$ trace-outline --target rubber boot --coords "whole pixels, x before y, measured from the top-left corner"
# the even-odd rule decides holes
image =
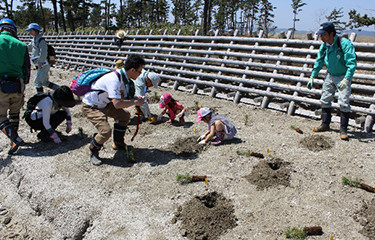
[[[58,85],[54,83],[50,82],[47,87],[53,90],[57,90],[55,89],[59,88],[59,85]]]
[[[332,109],[330,108],[322,108],[322,112],[321,116],[322,122],[320,126],[316,128],[313,128],[313,131],[316,132],[323,132],[328,131],[330,130],[330,126],[332,115],[331,113]]]
[[[99,152],[102,146],[102,145],[97,143],[94,138],[93,138],[91,142],[90,143],[89,150],[90,148],[90,160],[92,163],[92,164],[97,166],[102,164],[102,162],[100,158],[99,157]]]
[[[43,87],[38,87],[40,88],[36,88],[37,93],[43,93],[44,92]]]
[[[179,117],[179,123],[180,125],[184,125],[185,124],[185,120],[183,115],[180,119]]]
[[[215,140],[210,143],[213,145],[219,145],[224,141],[225,133],[226,132],[216,132],[216,136]]]
[[[11,141],[11,147],[8,152],[8,154],[13,154],[17,151],[20,146],[24,144],[24,142],[18,135],[17,131],[12,127],[11,123],[7,120],[0,124],[0,129]]]
[[[350,139],[348,137],[347,131],[349,119],[350,113],[348,112],[341,112],[340,117],[340,139],[342,140],[346,140]]]
[[[122,126],[116,123],[114,124],[113,135],[113,141],[112,148],[115,150],[126,150],[126,145],[124,141],[124,138],[127,126]]]

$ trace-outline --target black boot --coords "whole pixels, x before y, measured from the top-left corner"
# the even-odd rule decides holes
[[[20,146],[24,144],[24,142],[18,135],[17,131],[12,127],[11,123],[7,120],[6,120],[0,124],[0,129],[11,141],[11,147],[8,152],[8,154],[13,154],[17,151]]]
[[[91,161],[93,165],[101,165],[102,163],[101,159],[99,157],[99,152],[102,146],[102,145],[97,143],[94,138],[93,138],[91,142],[90,143],[89,150],[90,148],[90,161]]]
[[[124,138],[127,126],[122,126],[118,124],[115,123],[114,125],[113,134],[113,141],[112,148],[115,150],[126,150],[126,145],[124,141]]]
[[[350,113],[348,112],[341,112],[340,117],[340,138],[343,140],[348,140],[348,136],[347,131],[349,119]]]
[[[44,92],[43,87],[38,87],[40,88],[36,88],[37,93],[43,93]]]
[[[329,131],[330,129],[330,125],[332,116],[331,112],[331,108],[322,108],[322,115],[321,113],[322,124],[318,127],[313,129],[314,132],[322,132]]]

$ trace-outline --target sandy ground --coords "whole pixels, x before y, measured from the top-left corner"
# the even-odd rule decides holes
[[[13,156],[8,156],[9,141],[2,133],[0,139],[0,239],[138,239],[142,240],[183,239],[285,239],[285,230],[293,227],[322,226],[323,235],[309,236],[308,239],[347,239],[375,239],[375,206],[374,193],[342,184],[342,177],[357,179],[374,187],[375,165],[374,135],[364,133],[352,126],[349,131],[350,141],[339,140],[338,123],[332,123],[332,131],[319,134],[312,133],[311,128],[320,124],[319,120],[286,115],[285,113],[242,104],[237,105],[225,100],[213,99],[209,97],[160,88],[149,95],[168,93],[191,109],[200,106],[210,107],[234,122],[238,130],[237,138],[223,145],[198,147],[194,140],[207,129],[204,122],[197,124],[195,112],[186,118],[186,125],[180,126],[165,123],[166,117],[161,124],[142,123],[134,142],[129,141],[135,132],[134,118],[129,126],[130,132],[126,136],[126,142],[134,148],[134,163],[127,152],[113,150],[109,140],[100,154],[105,164],[94,167],[89,160],[88,144],[95,129],[83,116],[79,105],[73,108],[73,132],[65,134],[65,123],[57,129],[64,133],[64,143],[60,144],[38,142],[36,133],[31,133],[23,120],[20,127],[20,136],[28,143]],[[59,84],[69,85],[74,72],[52,69],[51,80]],[[207,181],[180,184],[175,178],[179,175],[207,175]],[[26,98],[30,97],[35,91],[32,83],[27,86]],[[157,103],[150,104],[151,111],[156,114],[161,113]],[[291,125],[299,126],[303,135],[291,129]]]

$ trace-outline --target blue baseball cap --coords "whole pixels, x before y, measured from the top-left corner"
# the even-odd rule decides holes
[[[7,28],[14,32],[14,34],[17,34],[17,28],[15,24],[11,19],[7,18],[4,18],[0,20],[0,28]]]
[[[27,31],[29,32],[31,29],[37,30],[37,31],[41,32],[41,29],[37,23],[32,23],[30,24],[29,24],[26,30]]]
[[[317,31],[317,35],[321,35],[327,33],[325,32],[331,33],[329,32],[333,32],[335,31],[335,27],[333,23],[331,22],[326,22],[321,24],[319,30]]]

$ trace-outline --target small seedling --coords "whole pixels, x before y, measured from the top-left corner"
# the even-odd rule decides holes
[[[179,182],[181,184],[187,184],[192,182],[192,180],[189,174],[187,173],[188,174],[183,175],[185,174],[177,174],[176,178],[177,182]]]
[[[248,122],[248,114],[246,114],[245,117],[244,122],[245,127],[246,126]]]
[[[182,174],[177,174],[176,179],[180,184],[187,184],[192,182],[196,182],[203,181],[207,184],[208,180],[207,181],[207,176],[200,176],[196,175],[190,176],[188,173],[184,175]]]
[[[291,129],[296,131],[297,132],[301,134],[303,134],[303,131],[299,128],[294,125],[291,125],[290,129],[291,127]]]
[[[306,232],[303,230],[296,227],[292,227],[294,228],[288,228],[285,233],[286,238],[289,238],[297,240],[302,240],[306,238],[307,236]]]
[[[136,162],[135,159],[135,149],[134,147],[130,147],[130,149],[126,144],[125,146],[125,150],[127,154],[127,158],[131,163],[135,163]]]
[[[161,97],[159,97],[157,92],[154,92],[153,98],[157,100],[161,99],[159,98]]]
[[[241,156],[246,155],[244,156],[248,157],[252,156],[260,158],[264,158],[264,155],[262,153],[252,152],[249,150],[245,151],[237,150],[236,153]]]
[[[351,179],[344,177],[342,177],[342,182],[344,185],[348,185],[354,187],[359,187],[360,183],[360,180],[356,178],[357,179]]]
[[[354,179],[345,178],[347,177],[342,177],[342,182],[344,185],[348,185],[354,187],[360,188],[366,191],[373,193],[375,193],[375,188],[370,186],[370,185],[360,182],[362,181],[358,179],[357,178],[353,180]]]
[[[198,101],[194,101],[194,104],[195,110],[199,110],[199,102]]]
[[[133,146],[131,149],[130,147],[129,160],[130,162],[135,163],[136,162],[135,159],[135,149]]]

